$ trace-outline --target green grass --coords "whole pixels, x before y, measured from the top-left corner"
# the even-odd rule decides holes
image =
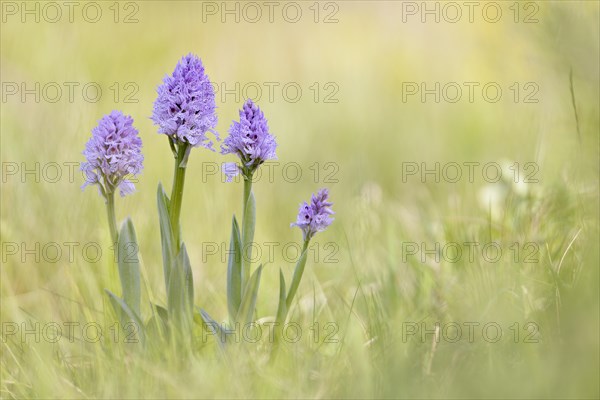
[[[309,261],[289,318],[303,329],[298,343],[284,343],[275,362],[268,362],[270,349],[265,328],[262,341],[232,347],[224,358],[212,336],[203,341],[200,329],[194,350],[173,348],[157,339],[146,346],[114,340],[114,314],[103,289],[120,293],[117,268],[110,255],[110,240],[104,206],[94,189],[80,190],[81,176],[70,182],[65,171],[57,184],[10,176],[2,183],[0,224],[3,246],[9,242],[32,248],[56,241],[64,252],[59,262],[2,252],[0,316],[4,335],[9,324],[59,323],[64,335],[58,342],[6,334],[0,346],[0,398],[599,398],[599,233],[598,160],[599,102],[598,3],[540,2],[539,24],[514,24],[509,17],[498,24],[401,24],[399,2],[341,2],[337,25],[314,24],[309,17],[298,23],[221,24],[216,18],[200,24],[201,2],[141,2],[138,24],[89,23],[3,23],[1,29],[1,82],[98,82],[105,91],[100,101],[21,102],[16,96],[1,104],[1,160],[26,165],[83,161],[81,151],[99,117],[115,107],[134,117],[144,144],[145,165],[134,195],[116,199],[117,220],[130,216],[136,227],[142,265],[142,313],[150,318],[149,302],[166,304],[155,193],[159,182],[171,190],[172,162],[169,146],[149,120],[156,87],[182,54],[192,51],[201,57],[213,82],[296,82],[305,90],[299,102],[259,100],[278,142],[278,161],[300,163],[304,174],[298,183],[287,182],[280,176],[253,184],[257,205],[257,242],[300,243],[300,231],[289,228],[300,202],[321,186],[329,187],[337,218],[329,230],[316,236],[320,257]],[[218,176],[202,180],[203,163],[224,161],[221,155],[194,149],[189,162],[182,211],[182,234],[191,259],[195,285],[195,302],[219,321],[227,320],[226,265],[219,256],[206,256],[206,242],[229,244],[231,215],[241,215],[242,184],[223,184]],[[519,187],[504,180],[490,186],[479,174],[473,183],[422,182],[417,176],[402,180],[402,162],[499,162],[537,163],[539,182]],[[499,81],[506,94],[498,103],[401,102],[402,82]],[[434,243],[498,242],[504,253],[498,262],[488,262],[479,252],[472,262],[465,255],[457,262],[405,255],[408,242],[434,247]],[[281,253],[281,244],[263,271],[256,314],[262,323],[276,316],[280,267],[290,281],[294,264]],[[508,87],[514,82],[538,82],[538,104],[513,103]],[[333,81],[339,86],[338,103],[314,102],[309,86]],[[224,134],[241,104],[230,97],[218,102],[219,132]],[[451,339],[453,323],[463,327],[462,339],[433,341],[435,333],[406,335],[412,325],[433,331],[437,321]],[[109,85],[136,82],[138,103],[115,103]],[[96,343],[83,339],[81,326],[96,322],[106,336]],[[495,344],[481,336],[481,326],[494,322],[503,329],[503,337]],[[88,262],[80,251],[85,243],[97,243],[104,253],[97,262]],[[324,182],[327,161],[337,164],[336,183]],[[334,262],[325,262],[328,241],[339,245]],[[71,343],[64,328],[64,322],[80,323]],[[71,263],[64,242],[79,242]],[[537,328],[530,344],[524,326],[532,321]],[[470,341],[465,323],[480,323]],[[317,183],[310,168],[317,161],[322,169]],[[493,203],[484,200],[487,189],[497,194]],[[579,120],[576,125],[569,73]],[[533,248],[536,258],[525,259]]]

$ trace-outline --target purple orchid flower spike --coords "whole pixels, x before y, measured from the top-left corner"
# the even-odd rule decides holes
[[[215,130],[217,123],[215,96],[214,88],[205,72],[202,62],[198,57],[189,53],[180,60],[171,76],[166,76],[163,80],[163,84],[157,88],[158,96],[155,102],[151,119],[159,126],[158,133],[167,135],[176,145],[186,143],[194,147],[201,146],[213,150],[213,142],[206,136],[207,131],[213,133],[218,141],[218,135]]]
[[[334,214],[330,207],[334,204],[328,201],[329,192],[326,188],[320,190],[317,194],[313,194],[311,200],[310,204],[303,202],[300,206],[296,222],[292,223],[291,226],[298,226],[303,232],[305,242],[309,240],[318,232],[324,231],[334,220],[330,216]]]
[[[133,119],[129,116],[125,116],[119,111],[113,111],[109,114],[104,116],[99,122],[98,126],[92,130],[92,136],[87,143],[83,153],[88,160],[80,165],[86,176],[86,182],[82,187],[82,189],[89,185],[98,185],[100,194],[106,199],[118,188],[122,197],[134,192],[135,188],[132,182],[125,177],[135,176],[142,171],[144,158],[141,152],[142,143],[137,130],[133,126]]]
[[[229,132],[229,136],[225,139],[221,149],[221,154],[236,154],[240,159],[241,163],[237,172],[231,163],[226,164],[225,172],[228,181],[240,171],[245,179],[250,179],[255,170],[265,161],[271,159],[276,159],[276,150],[277,144],[274,137],[269,132],[267,121],[261,109],[250,99],[248,99],[239,113],[239,121],[234,121],[231,126]]]

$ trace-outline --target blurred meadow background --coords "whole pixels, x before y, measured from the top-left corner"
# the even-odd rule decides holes
[[[206,397],[381,398],[597,398],[599,394],[598,154],[599,110],[599,3],[594,1],[497,2],[501,16],[485,2],[478,3],[469,22],[469,8],[459,1],[460,20],[446,2],[341,1],[264,3],[179,1],[77,2],[71,14],[64,3],[3,2],[0,46],[2,93],[0,117],[2,176],[1,207],[1,398],[202,398]],[[302,241],[298,228],[290,228],[300,203],[321,187],[329,187],[336,214],[332,227],[316,237],[318,251],[310,259],[290,318],[303,328],[299,342],[287,344],[276,364],[266,364],[268,343],[264,340],[244,348],[231,365],[224,362],[211,339],[200,345],[191,361],[181,366],[167,348],[161,362],[150,362],[137,352],[110,339],[112,318],[103,288],[120,291],[111,250],[104,205],[95,188],[80,191],[84,179],[73,164],[83,161],[82,151],[100,117],[116,108],[133,117],[143,142],[144,168],[132,196],[115,199],[118,221],[130,216],[136,227],[145,279],[143,301],[165,302],[155,190],[159,181],[170,191],[173,163],[168,141],[149,120],[157,87],[184,54],[198,54],[217,89],[218,131],[223,138],[247,95],[260,105],[277,140],[278,165],[253,185],[257,203],[256,240],[262,248],[261,260],[266,262],[257,307],[257,319],[275,315],[280,267],[291,278],[294,252],[283,253],[284,245]],[[215,167],[234,158],[194,148],[189,160],[181,224],[194,273],[195,301],[219,321],[227,319],[225,254],[232,214],[241,214],[242,183],[226,183]],[[420,251],[464,242],[495,243],[504,251],[500,260],[491,263],[478,249],[474,258],[426,254]],[[408,94],[410,88],[456,82],[463,96],[454,103],[453,84],[437,103],[434,95]],[[105,337],[97,342],[84,339],[81,327],[93,322],[102,327]],[[503,165],[503,178],[493,184],[481,174],[486,163]],[[454,183],[443,177],[442,168],[450,162],[462,166],[462,178]],[[502,89],[502,97],[494,103],[482,96],[482,87],[490,82]],[[41,331],[52,322],[64,327],[62,338],[54,343]],[[489,322],[500,326],[504,335],[494,343],[480,329]],[[441,176],[420,175],[422,165],[431,170],[439,162]],[[436,325],[463,328],[457,341],[451,328],[434,334]],[[464,162],[480,163],[471,182]],[[63,323],[79,323],[70,341]],[[479,323],[471,341],[465,323]],[[406,175],[407,162],[419,166],[419,173]],[[326,323],[333,323],[335,334],[327,341]],[[470,102],[466,82],[477,82]],[[422,13],[425,7],[439,10],[439,17]],[[271,258],[264,244],[278,243]],[[417,254],[409,254],[410,242],[419,246]]]

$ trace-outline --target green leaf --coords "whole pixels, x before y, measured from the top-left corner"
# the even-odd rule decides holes
[[[185,168],[187,167],[187,163],[189,158],[190,152],[193,146],[190,145],[185,143],[180,144],[183,146],[185,146],[184,150],[184,154],[181,161],[178,166],[180,168]]]
[[[248,284],[248,278],[250,274],[251,264],[249,254],[245,254],[251,249],[251,244],[252,244],[254,235],[256,218],[256,208],[254,196],[252,192],[250,192],[246,205],[242,229],[242,240],[243,246],[241,250],[242,258],[242,281],[243,289],[244,291]]]
[[[157,197],[158,209],[161,238],[162,252],[164,276],[166,289],[168,295],[169,285],[169,279],[171,275],[171,271],[172,267],[175,263],[175,253],[173,245],[174,241],[171,226],[169,212],[169,200],[160,182],[158,186]]]
[[[136,315],[141,315],[140,310],[141,293],[140,284],[140,271],[138,255],[139,248],[134,227],[132,221],[128,218],[123,224],[118,239],[118,262],[119,274],[121,282],[123,300]]]
[[[155,304],[153,304],[154,309],[155,307],[156,313],[165,324],[168,323],[168,310],[165,308],[159,305]]]
[[[227,275],[227,293],[228,309],[230,317],[230,322],[234,323],[240,306],[242,293],[241,272],[241,262],[242,258],[241,249],[241,242],[239,229],[235,215],[232,220],[232,229],[230,243],[230,251],[228,260]]]
[[[189,307],[189,310],[193,310],[194,300],[194,294],[193,275],[190,262],[189,257],[187,253],[186,248],[184,243],[182,243],[181,248],[178,259],[178,268],[182,268],[184,280],[184,292],[185,300],[187,300],[187,307]]]
[[[176,158],[177,156],[177,149],[176,149],[174,141],[171,136],[168,136],[168,139],[170,147],[174,157]]]
[[[307,259],[307,249],[305,249],[296,264],[292,280],[286,300],[286,306],[288,310],[291,306],[294,297],[296,293],[301,280],[306,263]]]
[[[276,322],[278,322],[282,326],[285,321],[287,314],[286,291],[285,279],[282,271],[280,268],[280,280],[279,297],[279,301],[276,318]]]
[[[282,271],[280,268],[280,277],[279,296],[279,300],[274,329],[274,347],[278,347],[279,340],[287,315],[288,310],[286,300],[286,288],[285,279]]]
[[[260,265],[257,269],[253,274],[250,280],[247,285],[240,307],[237,314],[236,321],[245,324],[252,322],[254,314],[258,290],[259,289],[260,281],[263,265]]]
[[[197,309],[201,317],[205,324],[210,330],[215,337],[216,337],[220,347],[223,349],[226,343],[226,333],[221,324],[215,321],[205,310],[201,309]]]
[[[154,337],[164,339],[168,332],[168,311],[164,307],[151,303],[152,316],[150,318],[146,323],[146,336],[150,337]]]
[[[115,312],[120,318],[122,327],[124,327],[126,323],[131,322],[135,323],[138,327],[137,331],[142,342],[142,344],[145,340],[145,336],[144,325],[139,316],[135,314],[125,302],[124,300],[117,296],[109,290],[105,288],[105,291],[109,297],[112,305]]]
[[[168,299],[168,306],[169,314],[173,316],[180,322],[189,322],[188,316],[193,308],[193,284],[192,273],[190,264],[185,245],[183,244],[176,262],[172,267],[169,279],[169,285],[167,293]]]

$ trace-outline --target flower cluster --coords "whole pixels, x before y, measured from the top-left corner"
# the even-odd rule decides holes
[[[176,348],[191,345],[190,339],[197,317],[212,326],[219,326],[206,311],[194,305],[193,274],[185,244],[181,236],[181,214],[187,161],[192,147],[203,147],[213,150],[213,142],[206,136],[209,131],[219,140],[215,129],[217,121],[214,89],[199,58],[190,53],[179,61],[172,75],[166,76],[159,87],[151,118],[158,127],[158,132],[168,136],[170,147],[175,156],[175,162],[171,195],[167,196],[162,184],[158,184],[157,199],[167,303],[164,307],[167,313],[169,343],[176,343]],[[99,191],[105,202],[111,239],[120,253],[133,243],[135,252],[131,261],[118,260],[122,296],[106,290],[116,315],[125,315],[137,325],[140,340],[154,340],[163,335],[146,335],[143,330],[150,324],[144,321],[140,288],[141,278],[137,253],[137,239],[132,221],[128,218],[118,230],[115,208],[114,193],[118,187],[122,196],[135,191],[133,183],[126,178],[140,173],[144,159],[141,152],[142,143],[131,117],[114,110],[100,120],[83,152],[87,160],[80,165],[87,177],[86,185],[98,185]],[[242,258],[243,250],[253,243],[256,223],[256,202],[252,189],[252,177],[257,168],[267,160],[276,158],[277,143],[269,131],[268,123],[261,109],[251,100],[247,100],[239,113],[239,120],[232,123],[227,137],[221,147],[221,154],[235,154],[240,160],[236,163],[226,163],[224,169],[228,180],[239,173],[244,177],[243,210],[240,227],[234,214],[231,226],[231,249],[227,266],[227,301],[230,325],[251,322],[256,312],[255,307],[263,266],[253,267],[253,262],[246,257]],[[283,325],[298,290],[306,263],[309,240],[318,232],[325,230],[333,222],[327,188],[322,190],[312,196],[310,204],[302,203],[295,225],[301,228],[304,236],[303,255],[298,260],[288,286],[281,271],[278,309],[276,319],[277,325]]]
[[[195,147],[202,146],[212,150],[213,142],[207,137],[206,132],[212,132],[218,140],[218,135],[214,129],[217,124],[215,97],[214,89],[205,71],[201,60],[193,54],[189,54],[180,60],[171,76],[166,76],[157,90],[158,96],[155,102],[151,119],[159,128],[157,132],[168,135],[175,144],[187,143]]]
[[[291,226],[297,226],[301,228],[303,232],[305,241],[310,240],[315,233],[325,230],[334,220],[329,216],[335,214],[331,209],[332,203],[328,201],[329,194],[327,189],[321,189],[317,194],[313,194],[310,204],[303,202],[300,206],[296,222],[291,224]]]
[[[86,183],[81,187],[85,189],[86,185],[98,184],[101,195],[105,197],[118,187],[122,197],[136,190],[133,183],[124,178],[129,175],[136,175],[142,171],[144,158],[141,152],[142,143],[137,131],[133,126],[133,119],[129,116],[125,116],[119,111],[112,111],[109,115],[105,115],[99,122],[98,126],[92,130],[92,136],[86,145],[84,152],[87,162],[82,163],[81,170],[86,174]]]
[[[224,168],[229,182],[241,169],[242,174],[248,178],[252,175],[258,166],[268,159],[276,159],[275,151],[277,146],[275,139],[269,132],[267,121],[261,109],[250,99],[248,99],[239,113],[239,121],[234,121],[231,126],[229,132],[229,136],[225,139],[221,149],[221,154],[235,154],[241,159],[241,166],[237,167],[234,163],[228,163]]]

